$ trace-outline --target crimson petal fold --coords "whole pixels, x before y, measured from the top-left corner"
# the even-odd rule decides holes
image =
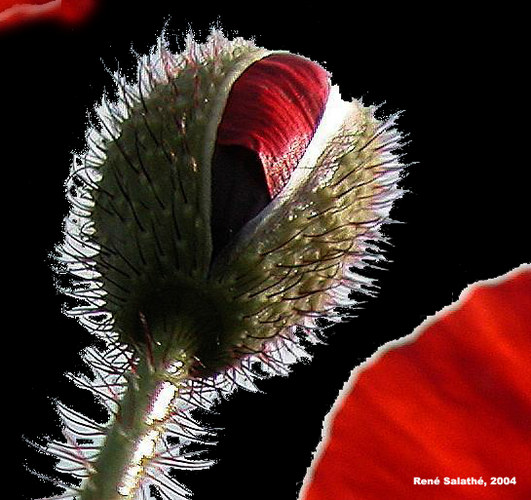
[[[217,144],[227,146],[241,146],[253,151],[260,157],[265,174],[269,193],[273,198],[282,190],[305,151],[315,131],[323,113],[330,89],[328,73],[319,65],[299,56],[288,54],[277,54],[268,56],[252,64],[235,82],[228,99],[218,131]]]

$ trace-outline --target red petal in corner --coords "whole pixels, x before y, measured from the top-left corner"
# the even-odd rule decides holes
[[[57,20],[69,24],[76,24],[87,20],[91,14],[95,11],[97,0],[35,0],[27,1],[5,0],[0,0],[0,29],[11,28],[37,21],[52,20]]]
[[[15,0],[0,0],[0,11],[10,8],[16,5],[24,4],[31,5],[39,5],[43,4],[50,3],[51,0],[31,0],[27,1]]]
[[[284,186],[304,153],[315,131],[322,115],[329,93],[328,73],[320,66],[299,56],[283,54],[269,56],[251,65],[234,84],[229,96],[221,123],[218,129],[217,144],[242,146],[257,153],[262,163],[265,172],[269,192],[272,197],[276,196]]]
[[[62,0],[62,8],[61,15],[64,22],[71,24],[75,24],[83,22],[89,19],[90,16],[95,12],[97,4],[97,0]]]
[[[439,313],[434,321],[420,327],[417,339],[389,350],[354,374],[352,385],[333,413],[328,439],[321,444],[321,453],[307,478],[300,500],[380,500],[445,499],[460,500],[531,499],[531,266],[523,267],[500,280],[474,285],[456,305]],[[440,480],[440,485],[414,484],[415,478],[419,480]],[[481,478],[487,485],[461,484],[477,481]],[[458,484],[444,484],[445,478]]]

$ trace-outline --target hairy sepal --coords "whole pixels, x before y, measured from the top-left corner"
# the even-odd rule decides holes
[[[246,67],[268,53],[248,42],[230,42],[214,33],[206,44],[198,45],[190,41],[184,55],[174,56],[162,46],[154,59],[143,61],[135,95],[127,86],[123,92],[131,101],[126,114],[118,123],[106,125],[105,117],[101,119],[104,130],[108,132],[101,145],[105,152],[105,158],[95,167],[99,175],[96,189],[92,191],[93,207],[89,216],[94,232],[87,238],[88,242],[101,250],[94,256],[95,267],[101,276],[101,287],[105,292],[105,309],[111,313],[121,341],[141,350],[145,344],[145,332],[139,317],[139,310],[144,315],[156,342],[165,342],[171,359],[173,350],[186,349],[190,355],[209,342],[219,320],[215,312],[223,300],[223,290],[206,285],[212,254],[210,227],[211,164],[217,130],[231,85]],[[186,338],[176,336],[175,331],[193,330]],[[111,133],[118,128],[119,134]]]
[[[371,293],[371,279],[354,272],[383,258],[377,243],[383,239],[380,230],[382,225],[389,221],[389,212],[393,201],[402,195],[397,185],[402,167],[395,152],[400,147],[400,135],[394,128],[395,117],[382,121],[375,118],[375,107],[364,107],[361,102],[343,103],[336,89],[332,95],[321,124],[311,144],[285,189],[262,213],[247,225],[234,242],[220,257],[214,268],[213,279],[224,284],[231,291],[233,300],[252,308],[252,312],[245,317],[241,337],[235,349],[240,353],[255,353],[278,345],[275,339],[293,338],[298,329],[311,333],[316,327],[316,318],[339,321],[347,308],[354,306],[351,291]]]

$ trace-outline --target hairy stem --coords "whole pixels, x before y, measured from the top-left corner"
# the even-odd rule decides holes
[[[134,371],[128,374],[127,389],[119,405],[119,409],[111,425],[100,453],[94,464],[91,475],[84,484],[80,496],[80,500],[132,500],[137,492],[146,468],[152,458],[158,441],[161,437],[167,420],[171,413],[172,405],[178,396],[179,382],[185,379],[187,375],[184,363],[178,372],[170,375],[165,369],[156,369],[147,355],[139,363]],[[169,388],[174,390],[163,399],[165,407],[160,408],[160,394]],[[171,379],[173,386],[167,381]]]

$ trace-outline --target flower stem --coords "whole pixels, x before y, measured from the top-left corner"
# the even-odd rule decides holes
[[[119,408],[110,426],[103,446],[92,468],[92,473],[83,485],[79,500],[132,500],[139,488],[147,467],[153,458],[157,443],[162,436],[165,424],[170,415],[173,404],[178,395],[179,382],[186,378],[188,370],[181,368],[177,373],[169,374],[167,370],[154,367],[151,358],[146,355],[138,364],[135,370],[127,374],[127,389],[119,404]],[[170,399],[165,398],[164,409],[157,408],[157,415],[154,415],[154,409],[159,404],[158,397],[168,387],[173,389]],[[167,380],[171,378],[171,385]]]

